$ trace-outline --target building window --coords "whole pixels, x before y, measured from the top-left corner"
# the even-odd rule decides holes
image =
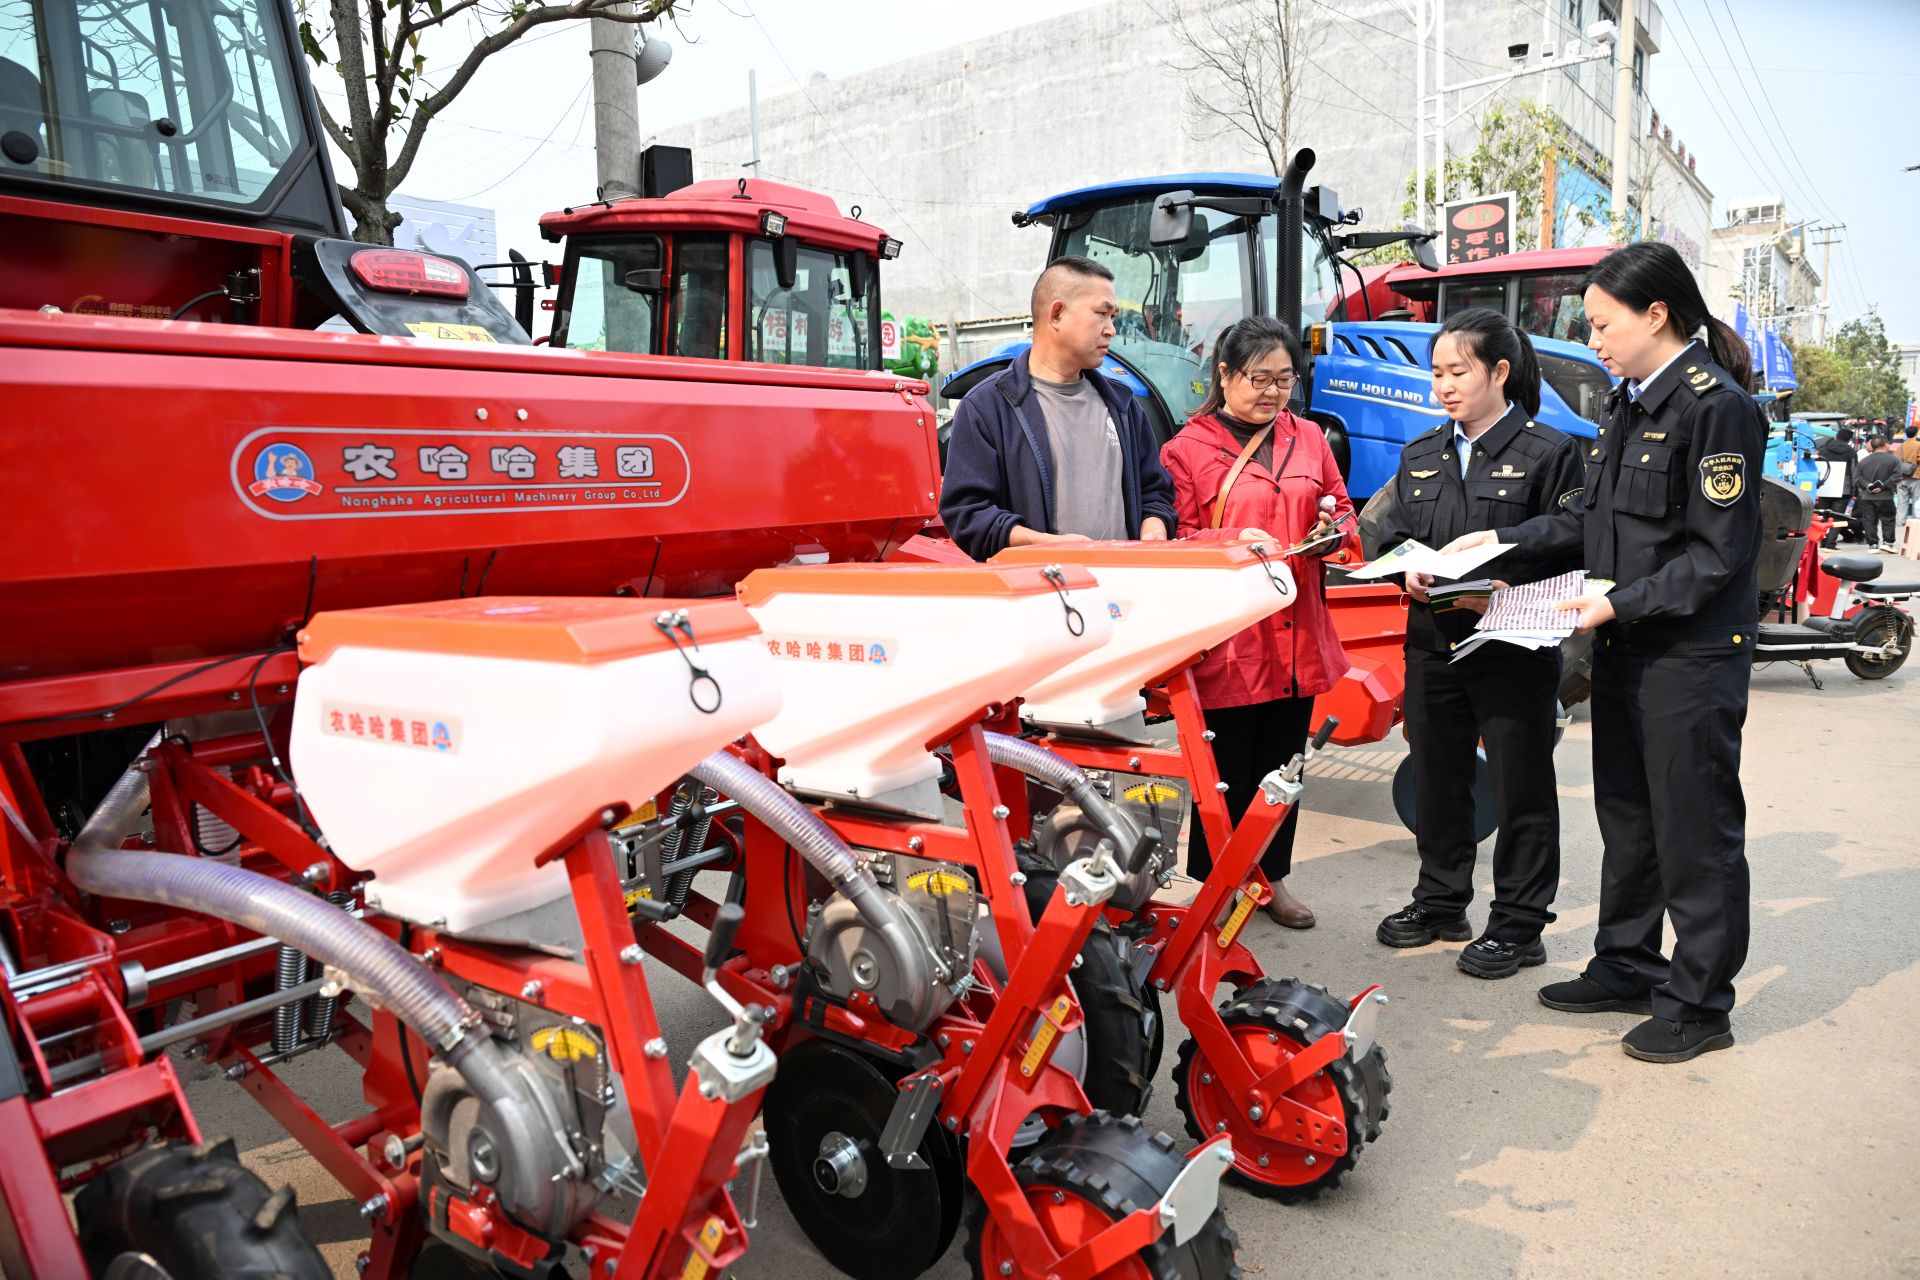
[[[1577,34],[1583,32],[1584,0],[1565,0],[1566,20]]]

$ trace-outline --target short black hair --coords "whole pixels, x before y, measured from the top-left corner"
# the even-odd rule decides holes
[[[1078,255],[1065,255],[1054,260],[1045,268],[1036,281],[1030,297],[1030,313],[1036,323],[1046,308],[1066,291],[1064,278],[1069,276],[1084,279],[1114,280],[1114,274],[1106,265],[1087,257]]]

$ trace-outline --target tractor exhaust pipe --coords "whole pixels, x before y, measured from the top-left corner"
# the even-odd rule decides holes
[[[1276,193],[1276,249],[1274,315],[1303,339],[1301,307],[1303,265],[1302,250],[1306,177],[1316,162],[1314,150],[1303,148],[1294,154],[1280,180]]]

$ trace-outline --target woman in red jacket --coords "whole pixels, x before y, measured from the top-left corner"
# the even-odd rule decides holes
[[[1228,328],[1217,342],[1211,390],[1194,415],[1161,452],[1174,482],[1178,537],[1263,540],[1289,547],[1327,529],[1321,499],[1333,498],[1333,519],[1347,521],[1345,537],[1329,537],[1290,565],[1298,586],[1294,604],[1213,648],[1196,669],[1196,682],[1231,817],[1237,825],[1266,773],[1281,767],[1305,746],[1315,697],[1331,688],[1350,667],[1326,606],[1320,557],[1343,563],[1360,558],[1360,543],[1351,521],[1353,507],[1322,429],[1285,408],[1305,362],[1299,341],[1287,326],[1269,317],[1248,317]],[[1275,894],[1266,909],[1275,922],[1297,930],[1313,927],[1314,913],[1287,890],[1298,810],[1282,824],[1260,865]],[[1197,819],[1189,843],[1188,874],[1204,878],[1213,862]]]

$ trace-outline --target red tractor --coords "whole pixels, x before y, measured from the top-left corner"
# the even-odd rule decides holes
[[[541,349],[464,263],[347,241],[289,6],[270,0],[133,7],[37,0],[0,37],[0,214],[14,248],[0,285],[0,353],[14,413],[0,435],[0,618],[0,1133],[1,1267],[8,1276],[325,1274],[286,1191],[272,1192],[196,1125],[168,1051],[209,1060],[258,1100],[361,1204],[371,1276],[408,1275],[430,1249],[484,1271],[549,1276],[571,1255],[605,1275],[701,1277],[733,1265],[753,1215],[727,1189],[738,1174],[754,1188],[770,1145],[753,1127],[781,1055],[857,1063],[866,1119],[904,1107],[884,1155],[807,1116],[808,1151],[771,1149],[777,1176],[812,1178],[820,1226],[874,1220],[862,1179],[914,1175],[924,1238],[948,1240],[970,1207],[974,1265],[997,1275],[1230,1275],[1234,1245],[1216,1207],[1225,1143],[1184,1156],[1134,1123],[1091,1113],[1085,1072],[1062,1057],[1085,1018],[1068,977],[1120,869],[1135,873],[1152,851],[1144,837],[1062,867],[1063,891],[1028,909],[983,726],[1001,707],[958,700],[938,734],[965,793],[962,827],[774,784],[812,739],[775,754],[754,738],[797,686],[776,664],[817,661],[887,676],[922,660],[888,635],[771,634],[777,602],[893,590],[911,567],[871,568],[933,520],[940,480],[926,387],[872,371],[874,265],[891,246],[869,227],[816,268],[805,200],[738,186],[698,218],[727,221],[725,294],[694,288],[700,243],[676,232],[601,271],[602,333],[652,333],[650,355]],[[693,1047],[680,1086],[649,993],[648,954],[706,985],[731,1022]],[[1023,568],[945,579],[964,614],[987,598],[1085,615],[1086,572]],[[364,1112],[328,1124],[276,1068],[332,1045],[363,1073]],[[582,346],[588,230],[623,213],[578,210],[562,348]],[[978,893],[1002,921],[997,965],[938,928]],[[930,966],[944,985],[886,1005],[874,993]],[[709,928],[704,949],[658,927],[681,916]],[[697,872],[727,874],[722,900],[694,891]],[[606,1212],[618,1192],[643,1193],[629,1222]],[[909,597],[943,595],[923,574]]]

